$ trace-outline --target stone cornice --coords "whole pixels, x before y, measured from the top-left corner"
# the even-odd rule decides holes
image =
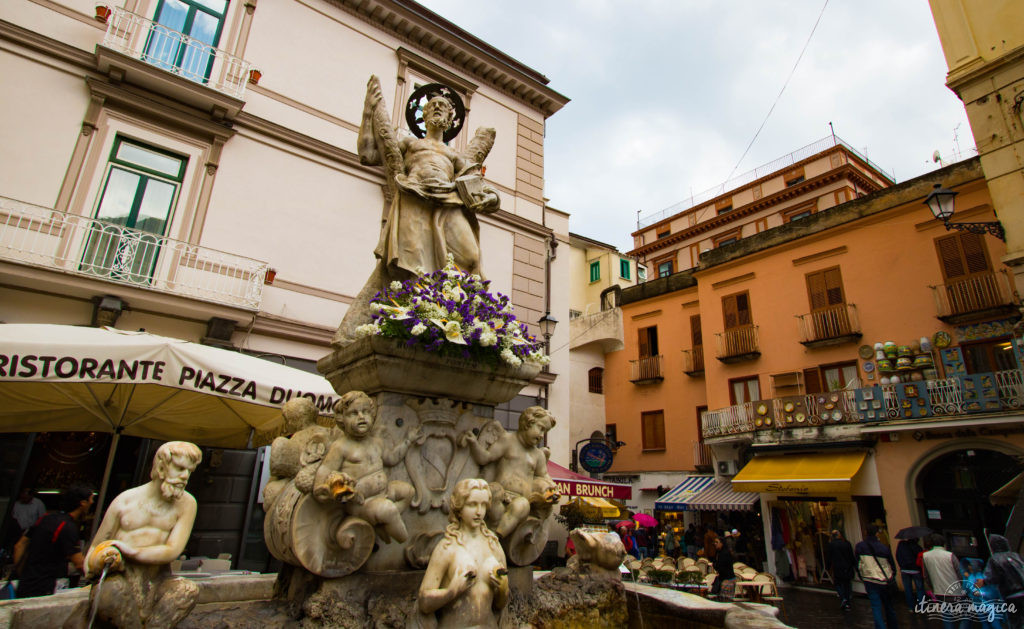
[[[328,0],[334,5],[405,42],[410,46],[441,60],[479,79],[488,85],[540,111],[547,117],[561,109],[570,99],[547,87],[546,77],[411,0]]]
[[[969,69],[950,71],[947,75],[946,85],[959,96],[962,90],[979,81],[989,79],[1001,68],[1024,60],[1024,46],[1021,46],[996,59],[978,64],[972,64]]]
[[[24,47],[44,54],[89,71],[96,70],[96,58],[94,54],[53,39],[0,19],[0,40],[9,41]]]
[[[338,162],[346,166],[360,171],[383,184],[385,180],[382,167],[368,166],[361,163],[357,154],[252,114],[242,111],[234,122],[236,127],[248,129],[330,160]]]

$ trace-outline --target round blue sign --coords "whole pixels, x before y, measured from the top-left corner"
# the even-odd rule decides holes
[[[593,473],[602,473],[610,469],[613,461],[613,453],[609,446],[602,442],[598,441],[593,441],[583,446],[579,452],[579,464],[587,471]]]

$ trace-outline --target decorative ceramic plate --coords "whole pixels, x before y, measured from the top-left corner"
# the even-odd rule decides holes
[[[933,344],[938,348],[944,348],[950,346],[952,340],[950,335],[944,331],[939,331],[934,334],[933,339]]]
[[[766,405],[762,404],[757,407],[757,413],[760,415],[764,415],[767,413],[767,409]]]
[[[863,369],[865,373],[869,373],[873,372],[875,367],[874,363],[870,362],[865,362],[863,365]]]
[[[785,412],[791,412],[794,410],[794,406],[792,402],[787,402],[784,407]]]
[[[824,404],[826,400],[827,399],[823,396],[819,396],[816,401],[820,404]]]
[[[830,402],[825,404],[825,408],[829,410],[830,410],[836,407],[835,406],[834,404]]]
[[[805,415],[802,413],[797,413],[795,417],[796,421],[801,423],[805,421]]]
[[[859,347],[858,352],[859,356],[864,359],[869,359],[873,357],[874,352],[873,348],[869,345],[866,344]]]
[[[838,402],[839,398],[838,394],[833,394],[830,396],[831,402],[836,403]]]

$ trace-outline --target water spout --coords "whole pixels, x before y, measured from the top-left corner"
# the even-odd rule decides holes
[[[113,558],[109,558],[105,563],[98,582],[93,592],[93,597],[89,622],[88,625],[88,629],[92,629],[93,624],[98,610],[99,601],[102,585],[108,573],[113,562]]]

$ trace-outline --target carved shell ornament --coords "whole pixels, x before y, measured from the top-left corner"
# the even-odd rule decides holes
[[[431,83],[418,88],[412,93],[407,101],[405,116],[409,128],[415,136],[422,139],[426,136],[426,128],[423,118],[423,108],[430,99],[436,96],[442,96],[450,102],[454,110],[454,116],[451,127],[444,132],[443,137],[444,142],[448,143],[458,135],[463,126],[465,118],[465,106],[459,94],[453,89],[441,83]]]

